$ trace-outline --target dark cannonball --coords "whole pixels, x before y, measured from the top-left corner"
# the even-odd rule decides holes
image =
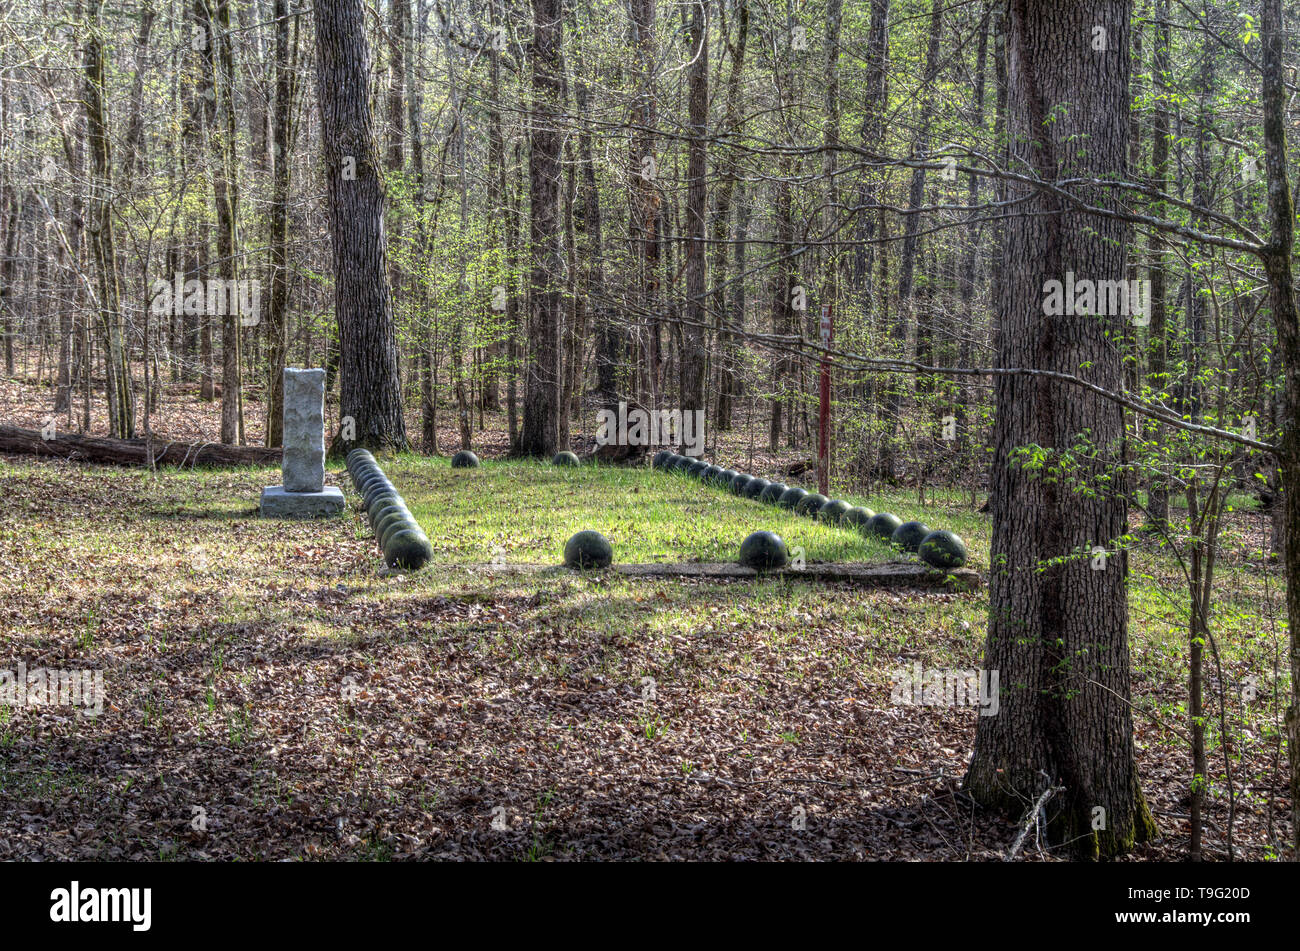
[[[899,525],[891,537],[891,543],[900,550],[913,553],[917,552],[923,539],[933,530],[923,522],[915,521],[909,521]]]
[[[809,495],[807,491],[799,487],[790,487],[783,492],[778,500],[778,505],[783,508],[794,511],[799,503]]]
[[[564,548],[564,561],[567,566],[580,569],[605,568],[612,564],[613,554],[612,546],[602,534],[593,530],[584,530],[575,534],[569,539]]]
[[[389,535],[384,550],[385,560],[389,567],[407,570],[417,570],[429,561],[432,555],[432,549],[428,538],[418,529],[405,528]]]
[[[763,530],[754,532],[745,538],[740,548],[739,560],[741,564],[761,571],[782,567],[788,563],[789,557],[785,544],[780,536],[770,531]]]

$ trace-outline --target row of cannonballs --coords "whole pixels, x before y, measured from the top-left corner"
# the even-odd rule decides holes
[[[405,501],[385,475],[369,451],[358,447],[347,455],[346,463],[354,485],[365,505],[370,523],[388,566],[408,570],[418,570],[433,556],[430,541],[407,507]]]
[[[967,553],[963,541],[952,531],[934,531],[921,521],[903,521],[896,515],[886,512],[876,513],[870,509],[799,488],[738,472],[663,449],[652,458],[653,468],[667,472],[678,472],[696,478],[705,484],[727,489],[735,495],[774,505],[823,522],[855,528],[861,533],[886,541],[899,550],[917,554],[927,564],[940,569],[958,568],[965,564]],[[754,567],[779,567],[787,562],[782,540],[772,532],[756,532],[742,543],[741,561]]]

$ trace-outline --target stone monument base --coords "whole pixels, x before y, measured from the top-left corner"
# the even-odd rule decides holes
[[[338,515],[345,510],[345,501],[341,489],[335,486],[327,486],[316,492],[289,492],[282,485],[265,487],[261,494],[260,513],[263,517],[296,518],[306,518]]]

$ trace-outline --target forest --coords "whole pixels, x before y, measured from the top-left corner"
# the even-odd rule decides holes
[[[1300,159],[1300,5],[1255,0],[0,0],[0,665],[103,671],[104,712],[90,721],[38,700],[0,706],[0,824],[36,811],[50,829],[85,814],[93,828],[67,840],[27,826],[0,847],[5,859],[811,859],[1289,861],[1300,859],[1300,364],[1292,176]],[[277,519],[258,489],[316,467],[324,450],[319,519]],[[150,750],[124,786],[113,743],[129,732]],[[220,761],[233,772],[188,791]]]

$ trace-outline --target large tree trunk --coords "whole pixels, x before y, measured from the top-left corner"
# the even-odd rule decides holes
[[[335,454],[359,445],[374,449],[405,450],[407,446],[388,271],[384,216],[384,191],[369,95],[371,60],[366,38],[363,0],[317,0],[314,9],[317,37],[317,73],[324,166],[329,189],[341,379],[340,432],[332,447]]]
[[[530,182],[531,204],[530,229],[531,266],[528,338],[529,342],[519,454],[550,457],[556,450],[559,429],[560,391],[561,279],[563,264],[559,193],[562,144],[563,74],[561,0],[532,0],[534,33],[532,43],[532,98],[530,121]]]
[[[992,539],[989,620],[984,667],[998,671],[1002,687],[997,715],[980,716],[966,788],[977,801],[1018,819],[1049,784],[1065,788],[1048,805],[1050,839],[1082,858],[1120,854],[1156,832],[1138,782],[1132,734],[1125,553],[1115,549],[1126,532],[1127,485],[1116,483],[1124,440],[1122,407],[1044,378],[1016,374],[996,377],[995,453],[991,478]],[[1019,0],[1009,10],[1007,42],[1012,160],[1047,181],[1068,177],[1123,178],[1128,167],[1128,0]],[[1045,316],[1044,296],[1048,281],[1064,281],[1067,270],[1094,280],[1123,281],[1129,233],[1123,223],[1066,209],[1043,193],[1013,182],[1009,190],[1022,211],[1007,223],[999,307],[998,366],[1075,373],[1112,392],[1122,388],[1121,354],[1113,344],[1123,318],[1112,315]],[[1079,195],[1094,206],[1115,207],[1117,197],[1105,188],[1084,188]],[[1106,28],[1104,51],[1084,41],[1098,24]],[[1048,456],[1039,467],[1025,465],[1023,453],[1033,446]],[[1088,554],[1096,545],[1111,553],[1099,561]]]

